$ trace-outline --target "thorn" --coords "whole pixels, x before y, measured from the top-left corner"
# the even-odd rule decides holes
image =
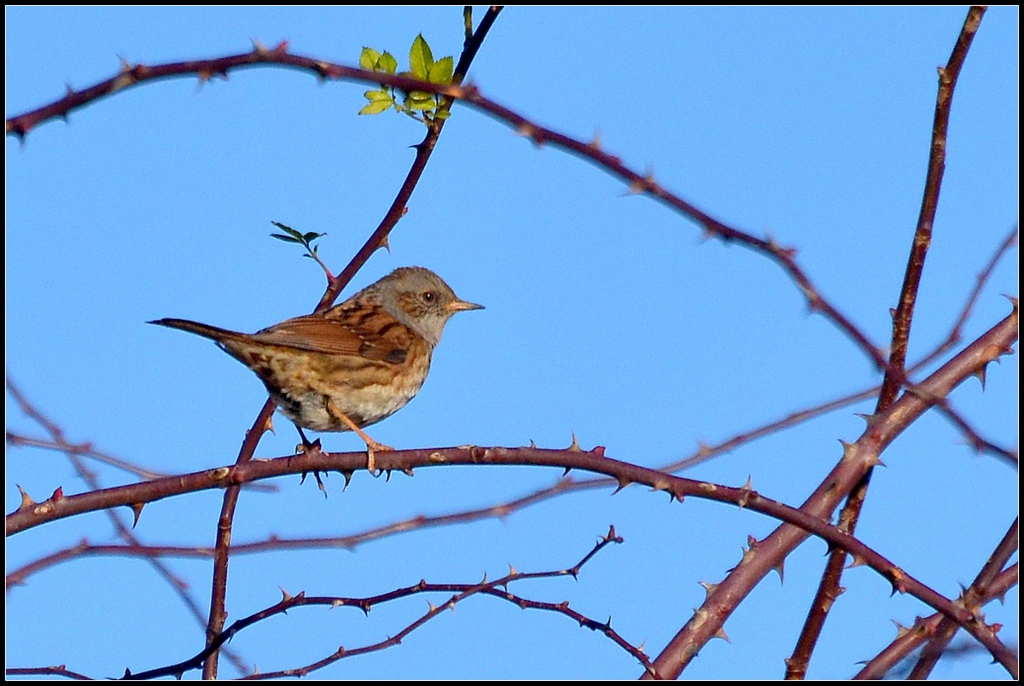
[[[391,253],[391,249],[389,239],[389,237],[386,233],[381,239],[379,243],[378,248],[383,248],[389,253]],[[407,207],[403,212],[403,216],[408,211]]]
[[[627,477],[622,476],[617,477],[618,484],[617,488],[613,491],[612,495],[615,495],[633,482],[627,478]]]
[[[794,260],[798,256],[799,252],[798,248],[790,247],[785,247],[778,246],[778,252],[790,260]]]
[[[120,65],[120,69],[123,74],[131,72],[132,67],[126,58],[120,55],[118,55]]]
[[[63,499],[63,494],[62,487],[57,487],[48,500],[55,502],[59,501]]]
[[[603,541],[613,541],[617,543],[621,543],[623,539],[617,536],[614,525],[610,525],[608,533],[604,536]]]
[[[257,39],[253,38],[251,41],[253,45],[253,53],[260,55],[266,55],[268,52],[267,48]]]
[[[402,473],[406,475],[411,477],[415,475],[412,468],[410,467],[403,467],[402,469]]]
[[[570,470],[571,472],[572,467],[564,467],[563,475],[562,476],[564,477],[569,474]]]
[[[606,448],[599,445],[594,447],[590,452],[597,455],[597,456],[604,457]]]
[[[846,569],[851,569],[857,567],[862,566],[866,564],[866,560],[861,556],[853,554],[849,554],[851,559],[850,563],[846,567]]]
[[[910,633],[911,629],[903,625],[895,619],[891,619],[892,623],[896,626],[897,632],[897,638],[901,638]]]
[[[23,509],[28,508],[36,504],[36,500],[35,502],[20,485],[16,485],[21,494],[21,503],[18,509],[20,510]]]
[[[515,576],[519,574],[516,570],[513,565],[509,564],[510,576]]]
[[[718,584],[708,582],[698,581],[699,585],[701,585],[705,590],[706,595],[705,600],[705,604],[718,587]]]
[[[754,492],[752,488],[752,477],[748,475],[748,479],[745,485],[740,489],[743,494],[737,504],[741,509],[746,506],[751,496]]]
[[[644,178],[645,185],[647,190],[651,190],[655,186],[657,185],[655,179],[653,169],[652,167],[648,167],[645,173]]]
[[[533,439],[532,440],[531,438],[529,447],[532,449],[536,449],[537,447]]]
[[[865,421],[867,427],[869,428],[873,425],[878,421],[878,416],[874,414],[860,413],[854,413],[854,415],[859,417]]]
[[[341,472],[345,480],[345,483],[343,488],[343,492],[346,491],[353,477],[354,471],[349,470]]]
[[[141,502],[130,505],[131,509],[133,510],[134,516],[132,525],[132,529],[135,528],[139,520],[145,504]]]
[[[282,601],[285,602],[291,601],[294,597],[286,591],[283,587],[279,586],[279,589],[282,593]]]
[[[898,568],[894,568],[891,573],[892,577],[891,581],[893,588],[891,595],[895,595],[897,591],[902,594],[906,594],[905,577],[904,572]]]
[[[531,138],[535,146],[539,148],[543,145],[544,141],[543,135],[539,129],[524,120],[515,130],[518,135]]]
[[[846,460],[850,459],[854,456],[856,451],[856,447],[854,443],[850,443],[845,441],[841,439],[838,439],[843,447],[843,455],[842,460]]]
[[[572,431],[572,441],[570,445],[567,450],[571,452],[583,452],[578,442],[576,434]]]
[[[436,606],[433,603],[428,600],[427,603],[429,608],[429,612],[432,613],[436,612],[437,610]]]
[[[712,453],[710,446],[702,441],[698,441],[698,449],[696,455],[697,458],[704,459],[710,457]]]
[[[777,572],[780,579],[780,585],[784,585],[784,567],[785,561],[783,558],[773,569]]]
[[[728,643],[732,643],[725,631],[723,627],[720,627],[716,633],[714,634],[713,638],[719,638],[724,640]]]
[[[326,62],[318,61],[313,64],[313,66],[317,72],[317,79],[322,83],[327,80],[330,74],[330,65]]]
[[[973,376],[979,379],[980,384],[983,392],[985,391],[986,381],[987,362],[982,362],[976,370],[972,375]]]

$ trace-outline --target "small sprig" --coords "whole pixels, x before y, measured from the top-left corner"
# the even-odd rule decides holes
[[[364,96],[370,102],[359,111],[360,115],[379,114],[392,108],[428,125],[436,120],[447,118],[450,114],[447,107],[442,107],[443,96],[423,91],[400,91],[382,84],[381,89],[365,91]],[[420,33],[414,40],[410,50],[410,70],[399,75],[421,80],[435,85],[450,85],[453,79],[454,61],[450,55],[435,61],[429,45]],[[397,60],[387,51],[381,52],[365,46],[360,56],[360,68],[394,75],[398,67]]]
[[[284,242],[302,245],[307,251],[304,257],[310,258],[316,261],[324,271],[329,281],[333,279],[333,275],[325,264],[319,257],[317,251],[319,246],[312,243],[327,234],[325,233],[308,232],[304,234],[288,226],[276,221],[272,221],[273,225],[285,232],[284,234],[271,233],[271,236]]]

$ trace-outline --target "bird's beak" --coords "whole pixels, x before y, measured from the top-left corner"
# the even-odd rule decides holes
[[[484,309],[484,306],[460,300],[454,300],[447,305],[447,309],[453,313],[461,311]]]

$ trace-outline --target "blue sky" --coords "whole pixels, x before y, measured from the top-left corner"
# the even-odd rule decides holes
[[[229,464],[266,395],[255,376],[206,341],[144,323],[165,316],[251,331],[311,310],[323,291],[323,275],[299,250],[270,238],[272,220],[325,234],[319,253],[337,272],[378,224],[407,170],[423,127],[395,114],[359,118],[364,84],[327,83],[284,69],[250,69],[204,85],[182,78],[126,91],[6,143],[6,373],[69,438],[169,474]],[[489,117],[458,105],[387,252],[376,253],[345,295],[402,265],[422,265],[439,273],[461,297],[488,307],[450,322],[421,395],[370,434],[392,446],[570,444],[571,434],[619,459],[652,467],[878,380],[868,360],[830,322],[808,314],[798,289],[775,264],[741,247],[702,241],[696,226],[576,158],[532,145]],[[799,262],[822,292],[881,346],[886,343],[921,198],[939,65],[946,63],[966,9],[511,8],[502,13],[470,71],[482,93],[540,123],[587,141],[599,132],[604,147],[724,222],[799,249]],[[737,562],[748,533],[761,539],[777,524],[761,515],[691,498],[681,507],[637,487],[566,495],[498,520],[412,533],[347,550],[281,552],[235,558],[230,567],[229,620],[272,605],[281,592],[367,596],[419,581],[456,582],[573,565],[613,523],[626,542],[601,554],[574,580],[521,584],[520,594],[574,606],[655,655],[704,598],[698,581],[717,581]],[[438,57],[461,50],[461,10],[454,8],[19,8],[6,9],[6,112],[9,117],[114,75],[119,57],[147,64],[220,56],[287,39],[295,52],[353,66],[363,45],[393,52],[403,64],[413,37],[422,32]],[[982,266],[1018,220],[1018,9],[995,7],[985,16],[955,93],[943,192],[910,345],[912,359],[943,339]],[[875,477],[858,536],[947,596],[971,581],[1017,513],[1018,473],[990,456],[975,455],[946,420],[927,415],[893,445]],[[7,666],[56,664],[100,678],[175,662],[196,652],[203,635],[171,589],[138,560],[92,557],[45,570],[7,597]],[[478,598],[435,620],[390,651],[343,661],[319,673],[324,678],[633,678],[641,671],[628,655],[570,620]],[[419,470],[414,477],[328,479],[329,499],[296,478],[279,480],[277,493],[243,493],[233,540],[344,535],[414,516],[492,505],[554,482],[560,470],[486,467]],[[824,562],[825,544],[811,540],[789,557],[784,584],[766,578],[725,625],[732,642],[712,641],[684,675],[690,678],[780,678]],[[769,497],[799,504],[861,431],[868,402],[743,447],[685,474],[737,487],[747,480]],[[301,608],[236,636],[231,646],[263,672],[292,667],[394,634],[427,608],[422,597],[370,612]],[[862,567],[850,572],[808,676],[847,678],[895,636],[891,619],[906,625],[929,610],[911,597],[891,597],[885,580]],[[951,400],[985,437],[1015,450],[1018,439],[1018,362],[1012,355],[990,370],[985,391],[970,379]],[[222,494],[212,491],[148,505],[136,531],[147,544],[210,545]],[[7,512],[18,507],[18,483],[40,501],[60,485],[69,494],[85,488],[61,454],[8,448]],[[8,569],[81,540],[113,541],[106,515],[96,513],[22,533],[7,542]],[[967,343],[1006,315],[1019,287],[1016,248],[997,268],[963,333]],[[1005,672],[977,655],[937,667],[936,677],[1001,678]],[[170,560],[204,609],[209,597],[209,561]],[[275,458],[295,448],[294,430],[282,416],[256,454]],[[986,611],[1016,646],[1017,590]],[[41,435],[7,396],[7,430]],[[325,449],[358,450],[358,437],[325,435]],[[128,482],[129,475],[96,465],[105,486]]]

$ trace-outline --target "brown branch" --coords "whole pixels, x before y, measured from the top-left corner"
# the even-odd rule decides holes
[[[914,235],[898,304],[894,314],[889,358],[875,412],[885,411],[892,405],[906,381],[905,367],[912,320],[926,255],[931,243],[932,232],[945,166],[945,154],[953,91],[961,68],[984,13],[984,8],[971,7],[946,68],[939,70],[939,83],[923,201]],[[804,679],[810,659],[830,610],[840,593],[840,584],[846,560],[846,552],[836,548],[831,553],[793,653],[786,661],[786,679]],[[840,525],[844,531],[854,532],[867,494],[872,473],[869,468],[851,493],[840,515]],[[960,428],[970,427],[965,421]],[[949,415],[954,414],[944,405]]]
[[[995,268],[1010,249],[1018,243],[1018,227],[1014,226],[1000,244],[988,262],[975,278],[975,284],[969,294],[957,318],[943,342],[919,361],[913,365],[912,370],[928,364],[960,342],[962,335],[963,329],[973,310],[979,296]]]
[[[989,598],[988,586],[992,583],[1014,552],[1018,551],[1019,517],[1013,523],[969,588],[961,594],[960,603],[977,615],[982,606]],[[960,627],[943,617],[908,678],[918,680],[927,678]],[[1013,678],[1018,678],[1018,674],[1012,673]]]
[[[972,622],[971,614],[949,608],[949,602],[925,588],[916,589],[903,572],[885,560],[871,559],[874,553],[852,538],[838,532],[821,518],[792,509],[765,499],[749,487],[737,489],[666,476],[655,471],[606,459],[600,449],[585,454],[577,448],[565,451],[544,451],[533,449],[463,449],[400,451],[382,455],[381,468],[411,471],[414,467],[444,464],[534,464],[584,469],[615,476],[622,486],[635,481],[678,497],[689,495],[744,505],[750,509],[780,517],[864,558],[876,569],[884,569],[887,577],[899,589],[914,593],[961,621]],[[171,495],[177,487],[182,492],[203,488],[213,488],[288,473],[335,470],[348,473],[365,466],[365,455],[361,453],[330,455],[320,453],[312,455],[296,455],[275,460],[245,463],[165,480],[67,497],[57,494],[43,504],[28,503],[7,518],[9,533],[81,511],[150,501]],[[1017,337],[1017,313],[1015,309],[1012,314],[945,365],[921,385],[935,400],[992,359],[994,352],[1006,350]],[[931,404],[927,398],[909,392],[892,407],[888,416],[876,417],[863,438],[864,446],[855,445],[843,462],[848,465],[863,465],[877,459],[877,453]],[[989,645],[993,637],[984,635],[981,627],[968,625],[969,629]],[[766,555],[753,555],[750,560],[765,559]]]
[[[918,647],[936,635],[944,619],[943,615],[937,613],[925,618],[918,618],[911,628],[899,627],[897,638],[893,641],[865,666],[854,678],[859,679],[882,679],[902,660]],[[998,574],[982,588],[973,585],[979,607],[995,599],[1001,599],[1007,591],[1019,584],[1019,564],[1015,563]]]
[[[607,545],[622,542],[612,526],[606,535],[600,538],[591,551],[572,567],[554,571],[523,573],[511,569],[509,574],[490,582],[486,580],[473,584],[431,584],[421,581],[417,584],[366,598],[307,597],[304,592],[294,596],[286,593],[281,601],[274,605],[235,622],[200,653],[179,663],[134,674],[125,674],[126,678],[140,680],[171,676],[179,678],[187,671],[198,668],[216,650],[242,630],[270,617],[287,612],[291,608],[304,606],[355,607],[367,614],[373,606],[424,593],[456,593],[440,606],[431,605],[429,611],[386,640],[353,649],[340,648],[331,655],[306,666],[287,670],[249,675],[253,679],[266,679],[287,676],[304,676],[341,659],[379,651],[397,645],[413,631],[473,595],[483,594],[509,601],[523,609],[533,609],[558,613],[573,619],[583,627],[602,632],[614,642],[635,657],[645,668],[649,667],[649,660],[645,654],[611,629],[610,622],[598,622],[570,608],[567,602],[555,604],[526,599],[507,591],[508,584],[525,580],[571,576],[576,578],[583,566]]]
[[[939,69],[939,81],[924,194],[898,304],[894,316],[889,363],[877,409],[886,409],[895,399],[903,380],[895,375],[904,370],[913,315],[926,255],[931,243],[933,226],[944,174],[949,121],[953,94],[959,74],[985,11],[985,7],[974,6],[970,9],[946,67]]]
[[[285,41],[271,50],[258,45],[252,52],[218,58],[150,66],[125,64],[118,76],[79,92],[70,91],[60,100],[7,120],[7,133],[23,137],[42,122],[67,115],[74,110],[114,93],[154,80],[192,76],[207,80],[214,75],[226,76],[232,70],[261,66],[283,66],[309,72],[321,79],[342,79],[379,84],[403,90],[416,90],[438,94],[462,101],[502,121],[538,145],[551,144],[592,163],[624,181],[632,192],[651,196],[700,225],[707,235],[717,237],[726,243],[734,241],[768,257],[782,267],[806,298],[811,311],[822,314],[836,325],[883,371],[889,366],[884,354],[851,320],[819,293],[804,270],[795,261],[796,250],[780,246],[771,238],[762,238],[726,225],[658,184],[650,173],[641,174],[624,165],[619,157],[602,151],[596,141],[587,143],[533,123],[525,117],[483,96],[473,84],[437,85],[402,76],[367,71],[288,53],[288,45]],[[363,262],[379,247],[386,231],[379,228],[356,257]],[[346,283],[355,272],[346,269],[334,281]],[[336,297],[341,288],[333,283],[324,299]],[[397,220],[393,210],[383,223]]]
[[[920,393],[907,392],[885,411],[872,417],[865,432],[855,443],[845,446],[843,458],[803,505],[801,511],[826,521],[838,505],[855,487],[865,473],[878,463],[881,454],[889,444],[940,398],[946,395],[967,377],[992,360],[993,348],[1006,351],[1017,338],[1018,312],[1015,304],[1012,314],[984,334],[920,384]],[[655,661],[656,674],[662,678],[676,678],[702,647],[719,631],[726,620],[755,585],[808,536],[806,530],[785,523],[758,545],[772,554],[747,557],[718,584],[692,618],[667,645]],[[997,659],[1005,659],[1005,649],[988,626],[974,618],[964,626],[986,646]],[[859,556],[842,543],[838,547]]]
[[[739,505],[788,522],[783,528],[794,546],[812,534],[848,551],[886,577],[897,591],[910,593],[957,620],[996,654],[1000,647],[988,628],[972,615],[915,579],[867,546],[828,523],[828,513],[842,495],[844,483],[853,483],[866,465],[875,464],[879,452],[931,405],[916,394],[907,394],[895,404],[888,415],[876,418],[860,441],[849,446],[841,463],[802,511],[764,497],[748,485],[738,488],[680,478],[605,457],[603,447],[585,453],[575,444],[566,450],[555,450],[465,447],[461,448],[398,451],[381,454],[380,468],[411,473],[413,468],[447,464],[540,465],[579,469],[614,476],[621,487],[639,482],[681,501],[686,495]],[[345,473],[366,467],[365,453],[328,454],[315,452],[269,460],[252,461],[157,482],[150,482],[68,497],[56,496],[41,504],[29,503],[7,517],[8,531],[12,533],[50,520],[93,509],[150,500],[202,488],[213,488],[281,475],[315,471],[340,471]],[[1017,310],[927,379],[922,385],[936,397],[948,392],[988,359],[992,345],[1007,345],[1016,338]],[[768,539],[754,544],[737,570],[743,570],[743,584],[753,580],[748,570],[765,566],[765,573],[779,564],[791,548]]]
[[[31,668],[8,668],[4,671],[7,676],[59,676],[73,680],[93,680],[91,677],[69,670],[62,664],[57,666]]]
[[[6,381],[7,389],[24,413],[34,420],[50,434],[55,445],[61,448],[79,475],[93,491],[100,489],[100,484],[94,473],[87,469],[77,449],[65,440],[62,429],[49,419],[24,396],[9,377]],[[180,578],[157,556],[141,552],[142,556],[176,593],[197,622],[202,626],[203,618],[199,605],[188,591],[188,585]],[[120,515],[113,510],[107,510],[106,513],[120,538],[136,548],[143,548],[132,530],[121,519]],[[232,650],[227,655],[239,672],[244,674],[249,670],[248,665]]]
[[[423,173],[446,121],[443,117],[430,121],[424,140],[416,148],[417,152],[413,164],[389,209],[376,229],[344,269],[335,277],[328,279],[328,287],[313,312],[323,311],[332,305],[346,285],[377,249],[388,246],[388,235],[406,211],[406,204]],[[208,643],[223,630],[226,614],[227,569],[233,518],[237,503],[239,486],[233,486],[226,489],[217,531],[217,553],[215,557],[210,614],[207,631]],[[463,80],[478,49],[500,11],[501,7],[492,7],[488,11],[478,30],[467,38],[458,66],[453,75],[453,83],[458,84]],[[237,462],[242,463],[251,459],[259,439],[268,423],[275,407],[274,400],[268,399],[247,435]],[[211,679],[217,677],[217,654],[215,650],[204,665],[204,678]],[[441,104],[441,109],[447,112],[451,106],[450,99]]]

